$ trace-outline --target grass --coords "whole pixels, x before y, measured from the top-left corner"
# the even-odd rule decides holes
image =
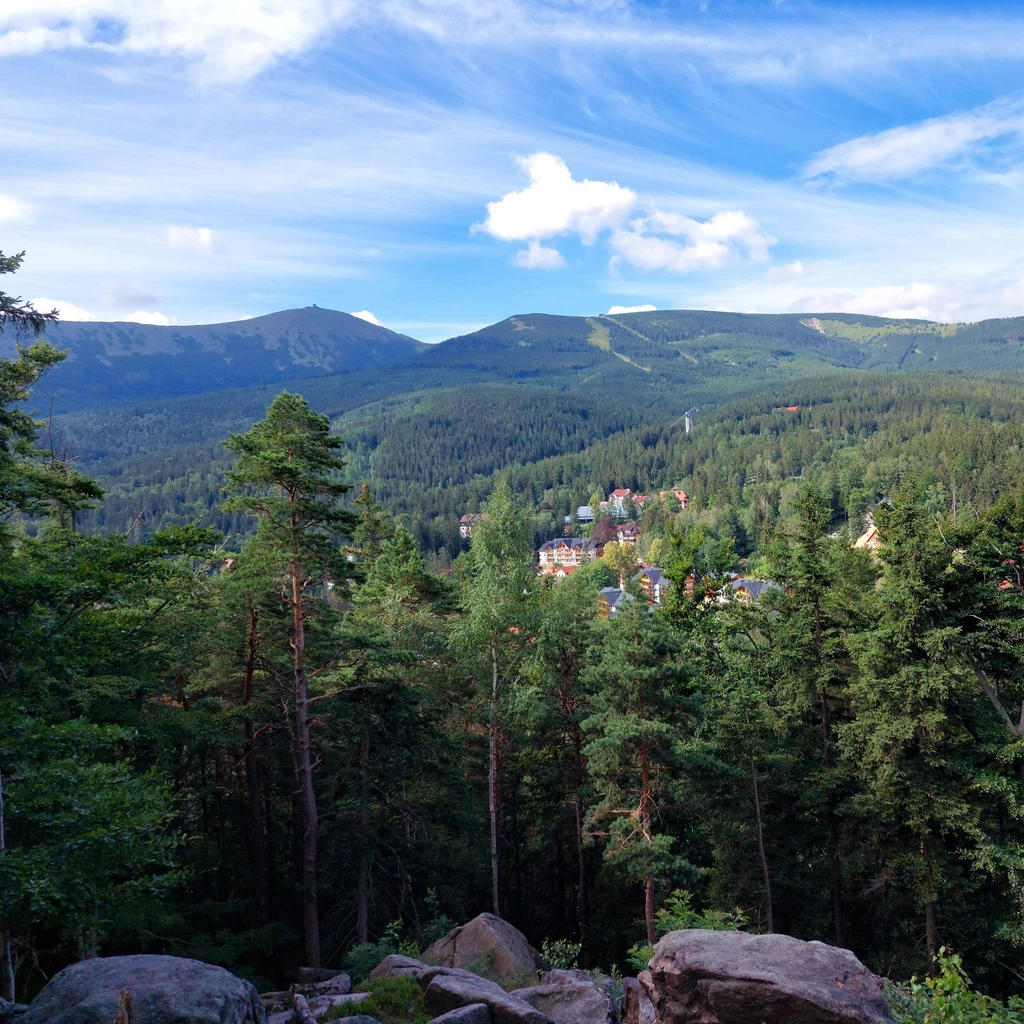
[[[434,1016],[426,1010],[421,986],[417,979],[407,977],[375,978],[359,988],[369,993],[369,998],[353,1005],[334,1007],[321,1019],[322,1024],[349,1016],[366,1015],[374,1018],[382,1024],[427,1024]]]
[[[588,342],[601,350],[607,352],[611,352],[610,332],[608,327],[589,317],[586,322],[592,327],[591,332],[587,339]]]

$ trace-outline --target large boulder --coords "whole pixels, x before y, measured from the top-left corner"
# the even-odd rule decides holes
[[[429,1024],[491,1024],[491,1016],[488,1007],[484,1004],[472,1004],[448,1012],[432,1020]]]
[[[649,994],[650,984],[650,973],[646,971],[640,974],[638,978],[626,978],[623,982],[625,993],[622,1017],[626,1024],[658,1024],[654,1005]]]
[[[133,995],[138,1024],[264,1024],[263,1004],[253,986],[222,968],[191,959],[157,955],[133,955],[85,960],[65,968],[51,979],[19,1020],[19,1024],[113,1024],[117,1015],[121,993],[127,988]]]
[[[537,1010],[528,1003],[506,992],[496,983],[464,971],[452,971],[436,975],[425,988],[424,999],[426,1009],[436,1016],[446,1014],[453,1010],[478,1004],[486,1004],[494,1024],[553,1024],[551,1018]]]
[[[421,959],[429,964],[467,969],[494,980],[528,982],[536,980],[542,962],[537,952],[531,947],[523,934],[507,922],[492,914],[484,913],[462,926],[456,927],[421,954]]]
[[[669,933],[657,943],[646,981],[660,1024],[832,1024],[886,1024],[891,1021],[879,979],[863,966],[852,952],[818,942],[807,942],[783,935],[754,935],[738,932],[685,930]]]
[[[606,986],[598,984],[583,971],[558,969],[547,973],[538,985],[513,991],[512,995],[528,1003],[549,1017],[558,1024],[611,1024],[615,1016],[613,1003]]]
[[[367,976],[368,981],[383,977],[418,977],[420,973],[427,969],[428,965],[419,960],[399,954],[389,954]]]

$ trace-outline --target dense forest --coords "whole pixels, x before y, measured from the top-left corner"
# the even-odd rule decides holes
[[[610,619],[595,615],[609,567],[597,560],[556,585],[535,576],[531,551],[537,511],[518,482],[492,482],[470,547],[447,576],[431,573],[411,533],[365,488],[347,491],[342,442],[300,396],[278,395],[258,424],[229,438],[223,514],[251,524],[230,552],[217,532],[195,523],[109,534],[82,531],[78,523],[101,490],[37,437],[37,425],[18,408],[60,353],[40,342],[1,368],[0,731],[5,847],[0,864],[0,917],[7,987],[31,992],[56,965],[102,950],[180,951],[274,982],[288,963],[364,966],[404,943],[420,947],[454,920],[494,908],[533,939],[578,941],[583,964],[635,969],[665,910],[688,900],[705,915],[730,915],[750,928],[845,944],[879,972],[898,979],[926,969],[942,945],[957,951],[978,983],[1001,995],[1016,991],[1024,930],[1021,712],[1024,515],[1015,396],[957,380],[880,382],[859,394],[808,384],[795,411],[734,409],[659,455],[640,431],[568,457],[583,460],[646,452],[633,471],[654,474],[658,459],[695,489],[692,510],[656,525],[671,593],[663,606],[649,610],[639,591]],[[780,586],[747,605],[720,583],[741,554]],[[838,511],[872,510],[883,541],[876,553],[854,549],[835,525]]]

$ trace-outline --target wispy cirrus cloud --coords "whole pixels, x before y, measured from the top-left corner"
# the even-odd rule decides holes
[[[809,161],[803,172],[805,180],[827,176],[842,181],[884,181],[908,178],[923,171],[963,158],[975,156],[981,145],[1008,138],[1019,141],[1024,135],[1024,102],[1019,101],[1000,101],[966,112],[950,114],[852,139],[820,152]]]

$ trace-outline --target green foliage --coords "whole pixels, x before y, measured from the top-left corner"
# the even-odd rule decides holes
[[[540,952],[543,959],[553,969],[574,969],[578,967],[578,962],[582,949],[582,944],[565,939],[545,939],[542,943]]]
[[[898,1024],[980,1024],[985,1021],[994,1024],[1021,1024],[1024,1020],[1024,999],[1013,997],[1006,1004],[970,988],[970,979],[963,970],[960,956],[941,949],[937,954],[938,974],[921,980],[914,978],[904,984],[888,986],[886,993],[894,1020]]]
[[[382,1024],[426,1024],[434,1016],[425,1009],[423,990],[416,978],[379,978],[371,981],[360,990],[368,992],[370,997],[354,1006],[333,1007],[321,1020],[327,1022],[356,1014],[366,1015],[374,1018]]]
[[[687,929],[698,929],[716,931],[737,931],[747,925],[747,916],[740,910],[725,911],[712,909],[701,912],[692,907],[693,895],[689,890],[675,889],[666,899],[655,915],[657,932],[659,937],[673,931]],[[628,951],[627,960],[638,971],[645,970],[654,952],[653,946],[645,943],[638,943]]]

